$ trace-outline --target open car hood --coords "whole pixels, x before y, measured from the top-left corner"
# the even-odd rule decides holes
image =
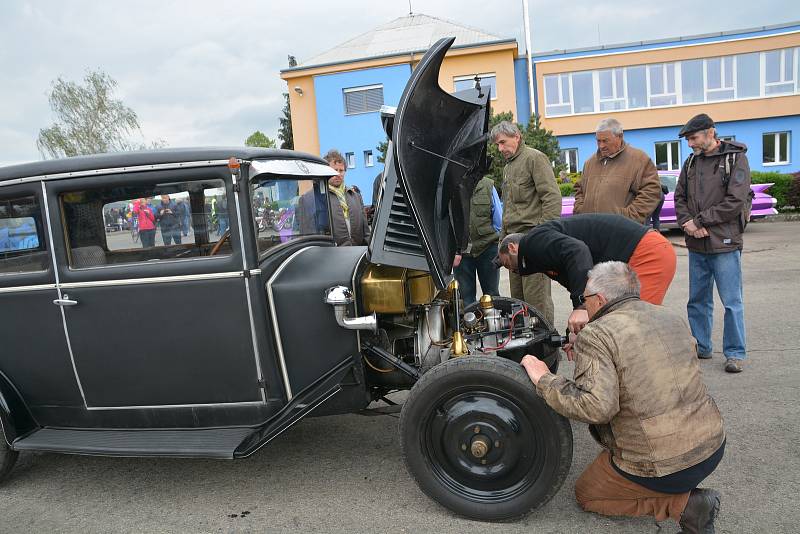
[[[472,89],[450,95],[437,84],[441,63],[454,38],[440,40],[431,47],[414,70],[401,98],[392,126],[377,217],[370,249],[372,262],[430,271],[438,288],[443,289],[451,281],[454,255],[466,248],[469,241],[469,212],[471,197],[477,183],[488,169],[486,148],[489,119],[489,90]]]

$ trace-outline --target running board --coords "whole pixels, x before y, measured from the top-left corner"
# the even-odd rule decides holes
[[[254,428],[243,428],[164,430],[107,430],[43,428],[13,442],[12,449],[18,451],[33,451],[88,455],[138,457],[154,456],[159,457],[195,457],[232,459],[236,448],[253,432]]]

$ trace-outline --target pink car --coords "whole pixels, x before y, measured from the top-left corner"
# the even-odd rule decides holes
[[[661,181],[670,191],[666,194],[660,217],[661,224],[668,227],[677,227],[676,216],[674,206],[674,192],[679,174],[677,171],[658,171]],[[777,202],[775,198],[766,193],[773,183],[751,184],[754,195],[750,220],[754,220],[777,214],[775,207]],[[574,196],[562,197],[562,217],[567,217],[573,215]]]

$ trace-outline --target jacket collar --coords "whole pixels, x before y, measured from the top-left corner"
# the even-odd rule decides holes
[[[622,146],[621,146],[620,150],[615,153],[605,157],[601,155],[599,150],[596,151],[597,156],[598,160],[602,161],[603,160],[610,160],[614,159],[621,154],[622,154],[625,149],[627,145],[627,143],[623,140]]]
[[[640,297],[635,295],[626,295],[628,296],[623,296],[609,302],[601,308],[598,311],[590,320],[589,322],[592,322],[608,314],[617,309],[627,302],[636,300],[636,301],[640,300]]]

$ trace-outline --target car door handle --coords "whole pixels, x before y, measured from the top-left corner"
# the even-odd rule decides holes
[[[64,293],[63,298],[53,300],[53,304],[61,306],[73,306],[78,304],[78,301],[69,299],[69,295],[65,294]]]

